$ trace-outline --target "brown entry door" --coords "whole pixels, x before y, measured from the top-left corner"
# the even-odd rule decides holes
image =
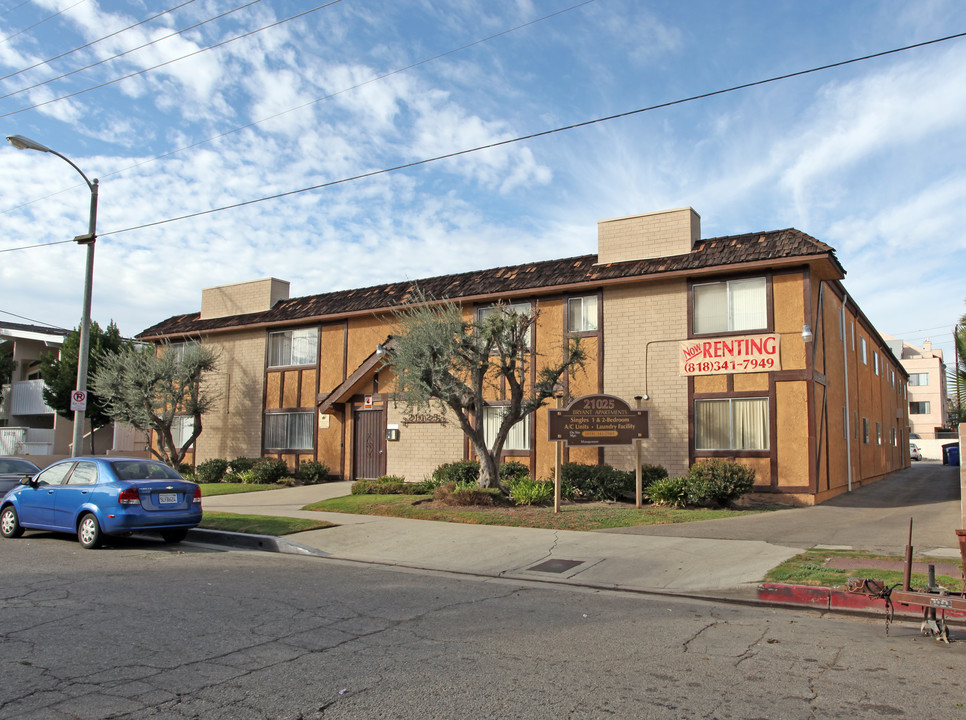
[[[380,477],[384,472],[384,450],[385,428],[382,410],[359,410],[355,412],[353,453],[354,457],[354,479],[368,478],[372,479]]]

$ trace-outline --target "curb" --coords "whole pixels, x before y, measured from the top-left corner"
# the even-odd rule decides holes
[[[885,600],[824,587],[763,583],[758,586],[757,597],[760,602],[770,605],[797,607],[806,607],[823,611],[835,611],[868,614],[880,614],[886,611]],[[923,611],[917,606],[898,604],[894,606],[895,616],[905,619],[922,617]],[[946,621],[958,624],[966,624],[966,612],[947,610],[945,614]]]
[[[308,555],[320,557],[330,557],[330,554],[318,549],[296,543],[277,536],[269,536],[194,528],[189,531],[186,539],[195,542],[285,554]]]

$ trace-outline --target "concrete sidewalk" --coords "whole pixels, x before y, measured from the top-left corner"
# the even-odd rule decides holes
[[[761,581],[767,571],[808,547],[829,547],[819,541],[833,536],[841,548],[881,550],[874,534],[850,514],[846,527],[858,528],[852,535],[826,524],[837,512],[832,504],[701,523],[630,528],[625,531],[586,532],[475,525],[301,510],[309,503],[350,493],[350,481],[320,485],[205,498],[205,510],[321,519],[338,526],[260,542],[278,551],[312,554],[341,559],[480,576],[570,584],[598,588],[683,595],[737,601],[750,601],[834,608],[828,592],[809,588],[799,593],[786,586],[763,586]],[[958,485],[956,475],[939,468],[909,470],[859,490],[836,504],[867,507],[866,523],[875,526],[875,512],[883,512],[881,498],[895,497],[901,483],[907,492],[926,494],[943,485],[925,517],[941,517],[945,525],[958,511],[958,500],[945,485]],[[953,526],[945,533],[925,533],[933,543],[920,549],[957,563],[960,557]],[[908,530],[908,512],[925,512],[914,508],[885,509],[888,518],[898,514],[906,518],[904,527],[881,528],[899,537],[900,556]],[[861,597],[846,598],[849,611],[863,608]],[[879,600],[864,604],[880,612],[884,604]],[[860,544],[842,545],[850,539]]]

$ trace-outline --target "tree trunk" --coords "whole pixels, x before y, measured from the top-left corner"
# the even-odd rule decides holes
[[[499,463],[486,448],[476,448],[480,464],[480,474],[478,484],[480,488],[487,488],[500,487],[499,478]]]

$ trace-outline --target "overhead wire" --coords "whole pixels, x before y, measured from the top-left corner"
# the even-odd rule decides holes
[[[161,17],[184,7],[197,1],[198,0],[185,0],[185,2],[158,13],[138,22],[89,42],[85,44],[38,62],[32,65],[0,77],[0,81],[8,79],[22,73],[27,72],[74,53],[92,46]]]
[[[65,78],[122,57],[155,44],[167,39],[181,35],[189,31],[225,17],[239,11],[247,8],[262,1],[263,0],[251,0],[249,2],[210,18],[151,41],[145,43],[112,56],[60,75],[8,93],[0,96],[1,100],[48,84]],[[154,67],[141,71],[142,73],[184,58],[198,53],[196,52]],[[131,75],[89,89],[94,89],[125,79]],[[66,97],[71,97],[74,95],[69,95],[49,101],[50,103]],[[204,50],[210,49],[218,45],[204,48]],[[87,92],[87,90],[81,92]]]
[[[26,107],[0,114],[0,118],[4,118],[41,107],[111,85],[146,73],[229,44],[310,14],[343,1],[344,0],[329,0],[329,2],[298,13],[289,17],[212,45],[204,47],[198,50],[151,67],[142,69],[84,89]],[[253,0],[249,5],[261,1]]]
[[[51,15],[46,17],[30,26],[10,35],[0,39],[0,44],[5,43],[14,38],[50,20],[87,1],[88,0],[77,0],[79,1]]]
[[[966,32],[963,32],[902,47],[823,65],[808,69],[784,74],[670,101],[572,124],[443,154],[305,187],[178,216],[102,233],[101,236],[115,235],[239,208],[303,193],[425,165],[444,160],[552,135],[640,114],[722,95],[883,57],[965,37]]]

